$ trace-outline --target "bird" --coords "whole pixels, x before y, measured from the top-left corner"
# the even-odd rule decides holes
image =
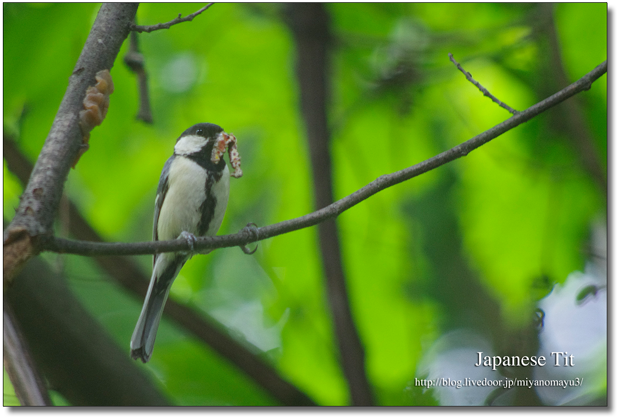
[[[218,231],[223,220],[229,197],[229,185],[230,171],[222,155],[230,142],[234,139],[234,153],[230,152],[231,165],[235,168],[234,177],[242,175],[239,167],[240,159],[236,150],[236,139],[234,135],[225,133],[220,126],[209,123],[199,123],[185,130],[178,138],[174,147],[174,152],[164,165],[159,182],[156,195],[153,228],[153,240],[187,239],[192,252],[175,252],[154,254],[152,274],[147,294],[137,323],[130,342],[131,356],[134,360],[141,359],[145,364],[151,357],[161,316],[173,282],[183,266],[193,254],[193,244],[199,236],[214,236]],[[212,251],[208,249],[198,252],[205,254]]]

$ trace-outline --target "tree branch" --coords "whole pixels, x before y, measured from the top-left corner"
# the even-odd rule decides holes
[[[205,11],[215,3],[210,3],[204,7],[193,13],[184,18],[182,18],[180,13],[178,17],[166,23],[161,23],[154,25],[145,26],[141,26],[134,24],[131,25],[131,30],[138,32],[145,32],[149,33],[153,31],[163,29],[167,29],[176,24],[193,20],[193,18]]]
[[[463,156],[512,129],[573,96],[589,89],[592,83],[607,72],[607,60],[593,70],[571,85],[486,131],[456,146],[422,162],[391,174],[384,175],[353,193],[319,210],[297,218],[258,228],[255,232],[245,229],[238,233],[221,236],[199,238],[194,244],[194,250],[222,248],[244,245],[319,224],[338,215],[375,194],[385,189],[425,173]],[[184,239],[179,240],[132,243],[99,243],[56,238],[49,236],[41,244],[41,250],[88,256],[115,255],[145,255],[163,252],[186,251],[191,249]]]
[[[129,33],[129,26],[135,15],[138,4],[107,3],[102,5],[84,46],[83,50],[69,79],[69,84],[25,191],[22,195],[15,217],[5,231],[4,238],[4,263],[5,283],[20,266],[39,251],[38,236],[52,233],[52,226],[69,170],[74,161],[82,143],[82,133],[78,124],[79,113],[83,108],[83,100],[88,87],[95,84],[95,75],[98,71],[111,68],[123,42]]]
[[[501,106],[503,108],[507,110],[514,115],[518,114],[520,112],[513,109],[509,106],[498,99],[493,95],[484,87],[480,83],[473,79],[471,73],[465,71],[463,67],[456,61],[451,53],[449,53],[449,58],[460,71],[466,76],[467,80],[473,84],[482,92],[484,96],[488,97],[494,102]]]

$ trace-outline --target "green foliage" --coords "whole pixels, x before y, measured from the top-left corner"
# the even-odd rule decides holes
[[[469,276],[501,311],[501,321],[523,327],[529,318],[533,280],[544,273],[555,283],[584,266],[591,221],[605,216],[606,196],[585,168],[569,132],[556,129],[547,113],[449,165],[382,192],[339,216],[338,224],[351,306],[366,352],[367,371],[381,405],[435,405],[429,395],[410,385],[422,355],[440,334],[458,323],[447,300],[460,297],[441,276],[447,270],[455,278]],[[91,133],[90,148],[70,174],[64,190],[96,230],[109,241],[143,241],[151,238],[153,201],[160,172],[179,134],[194,123],[213,121],[238,137],[244,177],[231,180],[231,198],[220,234],[237,232],[250,221],[262,226],[307,214],[313,210],[311,170],[294,69],[295,45],[277,4],[216,4],[191,22],[139,36],[149,78],[154,126],[135,121],[138,105],[136,78],[121,61],[129,47],[126,41],[111,72],[115,87],[106,121]],[[417,4],[327,4],[334,35],[329,118],[332,129],[332,162],[336,198],[342,198],[382,175],[412,166],[507,119],[511,115],[485,97],[448,61],[448,51],[493,94],[520,111],[538,102],[550,62],[546,50],[547,38],[541,35],[537,4]],[[221,322],[241,342],[264,354],[281,375],[322,405],[345,405],[349,401],[326,297],[316,229],[309,228],[261,242],[252,259],[234,247],[195,257],[183,268],[170,297],[193,306]],[[99,6],[94,4],[5,4],[4,11],[4,130],[18,138],[19,148],[34,162],[42,146]],[[188,405],[273,405],[278,403],[240,371],[172,323],[164,319],[150,364],[143,365],[174,404]],[[142,301],[128,296],[87,258],[49,255],[50,261],[62,264],[73,290],[121,346],[127,347]],[[572,83],[606,59],[606,4],[557,4],[554,14],[564,67]],[[596,161],[606,171],[606,75],[577,99],[596,145]],[[138,24],[153,24],[197,11],[197,4],[144,3],[138,8]],[[4,219],[11,220],[22,188],[4,167]],[[445,250],[444,266],[428,253],[432,244]],[[138,258],[149,276],[151,257]],[[442,193],[441,207],[437,209],[433,190]],[[5,387],[5,405],[12,400]],[[460,300],[469,311],[477,308]]]
[[[3,388],[4,386],[3,395],[3,406],[7,407],[8,406],[19,406],[20,404],[15,393],[13,386],[7,373],[3,367]]]

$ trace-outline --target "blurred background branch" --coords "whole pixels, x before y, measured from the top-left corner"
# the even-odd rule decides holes
[[[144,62],[144,57],[139,50],[139,43],[138,32],[132,31],[130,34],[130,41],[129,52],[125,55],[124,60],[125,64],[136,74],[138,84],[139,98],[139,109],[136,118],[152,125],[153,119],[150,103],[148,87],[148,78]]]
[[[22,405],[29,406],[47,406],[52,404],[48,394],[47,389],[38,369],[32,359],[27,343],[22,334],[17,321],[6,298],[3,300],[3,307],[4,311],[3,318],[3,340],[4,366],[12,382],[17,397]]]
[[[331,35],[329,18],[323,4],[300,4],[289,5],[287,9],[288,22],[296,43],[296,64],[297,80],[300,90],[300,105],[305,124],[312,168],[315,209],[318,210],[328,206],[334,202],[332,183],[332,168],[330,144],[330,136],[327,119],[328,110],[329,82],[331,71],[330,49]],[[335,219],[329,219],[318,224],[320,247],[327,295],[334,323],[335,337],[339,347],[340,361],[349,386],[352,405],[359,406],[373,405],[373,396],[367,376],[364,350],[352,316],[347,290],[346,279],[342,264],[339,235]]]

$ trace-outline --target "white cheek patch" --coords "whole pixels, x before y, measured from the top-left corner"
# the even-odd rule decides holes
[[[192,135],[182,137],[176,144],[175,147],[175,154],[180,155],[189,155],[193,153],[199,152],[207,143],[207,139],[201,136]]]

